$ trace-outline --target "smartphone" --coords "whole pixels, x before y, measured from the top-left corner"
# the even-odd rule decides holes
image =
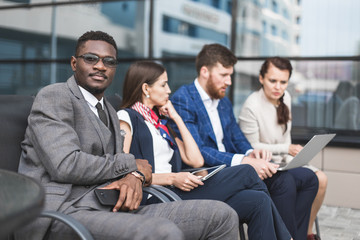
[[[119,196],[119,190],[113,189],[95,189],[94,192],[99,201],[102,205],[109,206],[115,206],[118,200]]]

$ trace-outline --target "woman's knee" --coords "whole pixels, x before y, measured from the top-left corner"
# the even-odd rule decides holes
[[[307,181],[308,183],[312,185],[317,185],[315,186],[319,187],[319,180],[316,174],[317,173],[315,173],[311,170],[306,168],[302,168],[306,170],[304,176],[304,177]]]
[[[317,171],[316,173],[317,179],[318,177],[319,187],[319,191],[325,191],[327,187],[328,179],[325,173],[321,171]]]

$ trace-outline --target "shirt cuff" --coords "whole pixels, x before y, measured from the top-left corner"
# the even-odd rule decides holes
[[[234,154],[234,155],[231,162],[231,166],[233,166],[240,165],[245,155],[243,154]]]
[[[247,156],[252,152],[253,152],[254,149],[250,149],[246,151],[245,156]]]

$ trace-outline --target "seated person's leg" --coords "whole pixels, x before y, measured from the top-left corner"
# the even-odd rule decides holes
[[[182,231],[172,222],[164,218],[160,218],[148,217],[144,215],[120,212],[115,213],[95,210],[79,210],[67,215],[70,215],[83,224],[91,233],[94,239],[103,240],[115,240],[122,239],[126,240],[139,239],[176,239],[180,240],[184,238]],[[78,239],[74,232],[61,222],[55,221],[52,226],[50,235],[48,239],[54,240],[73,239]]]
[[[229,207],[225,204],[217,201],[193,201],[180,201],[176,202],[155,204],[142,207],[135,213],[131,213],[117,212],[117,213],[94,210],[82,210],[71,207],[65,212],[81,222],[91,233],[95,239],[111,239],[170,239],[238,239],[238,219],[236,213]],[[52,227],[49,239],[76,239],[75,235],[68,227],[61,223],[55,222]]]
[[[249,239],[264,239],[269,240],[273,239],[284,240],[289,240],[291,237],[285,225],[277,211],[276,208],[271,199],[265,192],[253,190],[244,190],[238,192],[229,199],[226,202],[238,212],[239,216],[239,221],[244,222],[248,224],[248,233]]]
[[[264,182],[268,188],[272,199],[287,228],[293,238],[296,239],[297,230],[296,217],[295,212],[296,214],[296,202],[297,194],[295,181],[291,174],[286,171],[281,171],[283,172],[278,172],[270,178],[264,180]]]
[[[204,181],[204,185],[195,188],[189,192],[183,191],[177,188],[171,189],[174,191],[183,199],[211,199],[215,200],[224,201],[234,194],[242,190],[249,189],[261,191],[268,193],[267,187],[263,182],[258,176],[256,172],[252,166],[246,164],[232,167],[225,168],[208,179]]]
[[[137,213],[152,217],[159,217],[166,218],[175,223],[183,232],[185,236],[185,239],[232,239],[238,239],[239,235],[239,229],[238,231],[239,224],[238,217],[235,211],[225,203],[219,201],[207,200],[188,200],[184,201],[179,201],[166,204],[155,204],[144,207]]]
[[[307,168],[301,168],[297,168],[289,170],[289,172],[293,177],[295,181],[297,189],[296,208],[296,217],[298,229],[298,233],[299,239],[306,239],[307,235],[310,216],[311,207],[318,190],[318,180],[316,174],[311,170]]]
[[[189,192],[182,191],[179,189],[173,189],[178,195],[184,199],[212,199],[222,201],[230,205],[237,213],[239,217],[240,223],[247,223],[249,227],[249,237],[252,239],[290,239],[290,236],[281,218],[271,200],[267,190],[266,186],[258,176],[253,168],[249,165],[240,165],[235,167],[225,168],[204,182],[204,185],[198,187]],[[279,231],[275,233],[275,227]]]
[[[319,186],[317,194],[314,201],[312,205],[311,211],[309,224],[308,231],[308,235],[313,233],[313,228],[315,220],[323,202],[325,196],[327,185],[328,180],[327,177],[324,172],[323,172],[319,170],[315,172],[317,176],[319,182]]]

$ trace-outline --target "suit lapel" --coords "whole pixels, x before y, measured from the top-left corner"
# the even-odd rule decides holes
[[[227,126],[229,117],[228,114],[223,114],[225,113],[226,113],[226,108],[225,108],[223,99],[222,98],[219,102],[219,104],[217,108],[219,113],[220,120],[222,125],[222,128],[225,136],[225,127]],[[222,114],[220,114],[221,112]]]
[[[199,93],[196,88],[194,83],[190,85],[189,86],[189,94],[193,100],[193,102],[195,105],[198,112],[199,122],[205,129],[204,129],[208,134],[209,132],[209,136],[216,144],[216,139],[215,134],[213,130],[209,116],[203,102]]]
[[[104,103],[108,111],[110,120],[109,127],[113,127],[115,136],[114,138],[115,140],[115,153],[118,153],[123,152],[123,140],[121,140],[121,138],[119,120],[116,113],[115,108],[114,110],[112,106],[104,97]]]
[[[100,127],[97,117],[92,111],[88,105],[79,88],[73,75],[68,81],[67,83],[69,87],[69,88],[76,98],[77,98],[87,114],[86,118],[90,120],[94,127],[99,137],[102,144],[103,152],[106,152],[106,140],[104,134],[111,134],[111,132],[108,128],[106,132],[105,130]]]
[[[232,125],[233,118],[234,120],[233,110],[230,103],[229,103],[227,98],[224,98],[220,100],[218,107],[219,114],[222,126],[223,132],[223,137],[224,135],[223,141],[226,151],[233,152],[233,151],[237,151],[233,141],[232,139],[233,135],[231,130],[233,125]]]

